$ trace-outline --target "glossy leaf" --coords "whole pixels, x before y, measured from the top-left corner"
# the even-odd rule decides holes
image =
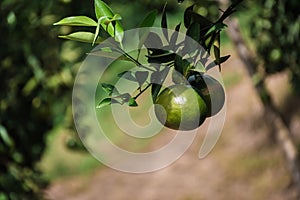
[[[95,35],[94,33],[88,32],[76,32],[69,34],[70,35],[59,36],[60,38],[72,40],[82,42],[89,43],[93,43],[93,42]],[[103,38],[98,37],[96,41],[95,42],[95,43],[99,43],[103,41]]]
[[[149,73],[148,71],[139,71],[135,72],[135,77],[140,87],[144,84],[148,77]]]
[[[111,8],[104,2],[100,0],[95,0],[95,10],[96,16],[101,25],[104,29],[106,31],[113,37],[114,37],[116,41],[121,42],[122,42],[123,36],[124,36],[124,32],[123,27],[122,27],[120,22],[118,21],[113,21],[116,23],[106,23],[110,20],[107,19],[113,19],[115,15]]]
[[[168,32],[167,28],[168,30],[167,20],[166,9],[167,3],[165,3],[163,10],[161,23],[161,27],[163,28],[162,30],[164,35],[168,42],[169,42]]]
[[[54,25],[58,25],[75,26],[97,26],[97,22],[90,18],[86,16],[70,16],[72,17],[67,17],[53,24]]]
[[[120,104],[120,102],[113,98],[105,98],[95,107],[99,109],[106,106],[111,105],[111,104],[116,103]]]

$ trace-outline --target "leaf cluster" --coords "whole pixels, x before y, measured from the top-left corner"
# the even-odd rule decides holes
[[[117,75],[137,84],[136,95],[125,93],[120,94],[117,89],[113,85],[105,83],[101,85],[108,97],[101,100],[97,107],[101,108],[112,103],[122,104],[126,103],[130,106],[138,106],[136,99],[146,90],[150,87],[153,101],[155,100],[161,89],[161,87],[170,71],[172,74],[173,83],[184,84],[189,76],[198,74],[199,76],[217,65],[221,71],[221,64],[225,62],[231,55],[221,56],[220,46],[220,33],[226,26],[223,21],[235,11],[236,4],[232,4],[215,22],[196,12],[195,4],[185,9],[183,23],[179,22],[173,31],[169,30],[166,10],[167,4],[163,8],[161,20],[161,27],[162,35],[147,29],[140,29],[139,33],[138,56],[135,58],[124,51],[122,41],[124,34],[124,30],[120,22],[122,18],[119,14],[115,14],[111,8],[101,0],[94,0],[96,20],[83,16],[66,17],[53,25],[84,26],[90,26],[95,27],[95,32],[76,32],[61,37],[67,39],[75,40],[94,44],[99,43],[106,39],[108,36],[113,37],[118,44],[114,48],[110,48],[108,54],[115,52],[121,53],[123,59],[133,63],[141,70],[135,72],[125,71]],[[155,10],[146,15],[144,19],[140,22],[139,28],[152,27],[157,17],[157,11]],[[140,63],[141,49],[146,47],[147,51],[146,57],[148,64],[144,65]],[[182,31],[185,35],[185,39],[180,40],[178,36]],[[214,61],[209,61],[210,56],[214,57]],[[102,56],[106,57],[105,52],[102,51]]]

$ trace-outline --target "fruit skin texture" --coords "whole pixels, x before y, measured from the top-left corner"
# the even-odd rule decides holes
[[[225,92],[223,86],[214,78],[206,74],[202,75],[202,78],[198,78],[198,79],[193,76],[189,77],[188,80],[190,84],[199,94],[204,100],[207,106],[207,117],[210,117],[216,114],[221,110],[224,105],[225,99]]]
[[[155,103],[159,105],[155,105],[155,113],[159,121],[166,127],[177,130],[192,130],[200,126],[205,120],[207,111],[207,107],[204,100],[202,98],[190,85],[186,85],[177,84],[164,89],[158,96]]]

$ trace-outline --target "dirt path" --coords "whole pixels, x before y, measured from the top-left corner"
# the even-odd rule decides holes
[[[290,181],[289,175],[284,164],[283,156],[279,149],[269,139],[268,129],[264,124],[262,108],[256,96],[249,80],[246,76],[241,63],[238,59],[231,59],[224,67],[224,79],[231,75],[234,70],[234,76],[240,77],[240,81],[232,86],[226,87],[227,95],[227,111],[226,122],[221,137],[213,151],[204,160],[199,160],[197,156],[203,137],[200,133],[188,151],[176,162],[170,166],[157,172],[137,175],[135,174],[128,174],[116,171],[109,168],[102,168],[94,172],[92,176],[88,177],[76,177],[65,180],[58,181],[53,183],[46,192],[48,198],[58,200],[128,200],[137,199],[150,200],[173,199],[171,200],[232,199],[250,200],[257,199],[279,199],[295,199],[293,189],[288,188]]]

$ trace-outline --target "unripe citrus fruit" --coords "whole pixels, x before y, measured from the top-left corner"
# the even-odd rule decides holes
[[[225,99],[225,92],[223,87],[219,82],[219,81],[212,77],[208,75],[205,74],[198,78],[194,76],[189,77],[188,80],[190,84],[199,94],[204,100],[207,106],[207,118],[216,114],[221,110],[224,105]]]
[[[155,113],[159,121],[165,126],[172,129],[179,130],[191,130],[196,128],[200,126],[205,120],[207,111],[207,107],[202,97],[189,85],[185,85],[177,84],[164,89],[158,96],[155,103],[156,103],[155,108]]]

